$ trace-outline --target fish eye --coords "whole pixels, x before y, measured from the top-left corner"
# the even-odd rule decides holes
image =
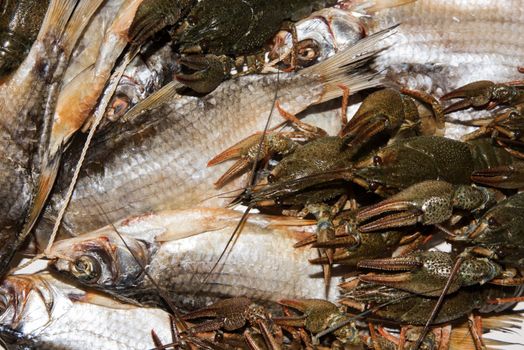
[[[270,183],[272,183],[276,180],[276,176],[270,173],[267,177],[267,181]]]
[[[373,162],[374,166],[379,166],[383,164],[382,158],[379,156],[377,155],[373,157]]]
[[[71,263],[71,271],[74,276],[79,279],[85,282],[90,283],[96,281],[100,277],[101,271],[101,267],[99,262],[93,257],[87,255],[83,255]]]
[[[315,61],[320,55],[320,48],[318,43],[314,40],[310,39],[306,39],[298,43],[298,47],[297,51],[299,64],[302,66],[306,66],[315,62]]]

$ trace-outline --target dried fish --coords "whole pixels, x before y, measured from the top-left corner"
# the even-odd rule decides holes
[[[93,152],[87,159],[64,220],[64,228],[70,232],[85,232],[126,217],[152,211],[200,206],[221,206],[229,201],[223,198],[206,199],[220,193],[213,186],[216,176],[230,164],[209,170],[206,163],[221,149],[262,128],[273,107],[275,95],[283,108],[292,113],[298,113],[310,105],[331,99],[341,95],[343,91],[336,85],[343,83],[351,87],[352,91],[357,91],[380,84],[380,77],[357,68],[366,64],[376,51],[377,41],[391,34],[389,30],[362,40],[358,44],[328,60],[297,73],[283,73],[279,75],[253,75],[226,82],[212,93],[202,98],[180,96],[169,103],[164,109],[143,116],[137,121],[127,123],[108,133],[93,148]],[[70,184],[66,173],[64,181],[59,185],[45,213],[41,229],[46,230],[45,223],[53,222],[57,211],[63,201],[64,187]],[[241,186],[237,181],[224,191],[236,190]],[[272,125],[278,124],[282,120],[275,117]]]
[[[379,12],[373,18],[374,25],[370,24],[376,30],[401,21],[398,38],[388,50],[382,53],[377,61],[377,70],[384,69],[390,79],[408,88],[422,90],[438,97],[468,83],[480,80],[490,80],[501,82],[522,79],[522,75],[516,69],[524,60],[524,43],[521,38],[524,31],[524,12],[520,0],[510,0],[502,2],[487,0],[480,3],[476,1],[448,0],[437,1],[427,0],[419,0],[415,3]],[[466,127],[447,123],[445,136],[458,139],[462,135],[473,130]],[[472,118],[471,113],[462,112],[454,114],[454,118],[468,120]],[[478,113],[479,118],[487,113]]]
[[[0,236],[0,274],[4,272],[14,252],[24,239],[32,225],[33,219],[29,218],[25,230],[18,235],[27,216],[34,218],[38,215],[40,206],[36,205],[32,213],[27,214],[32,205],[44,201],[35,194],[40,175],[37,169],[49,137],[50,111],[56,97],[56,89],[64,72],[64,67],[80,35],[85,27],[85,23],[91,16],[98,6],[99,1],[84,2],[76,7],[76,0],[53,0],[50,5],[37,38],[26,58],[15,72],[0,87],[0,150],[5,156],[0,157]]]
[[[153,278],[169,297],[179,305],[191,309],[203,307],[222,298],[243,296],[266,305],[273,305],[281,298],[336,298],[336,282],[327,292],[319,267],[311,265],[308,260],[317,257],[316,252],[308,247],[293,248],[294,244],[308,236],[312,229],[311,222],[293,218],[275,217],[253,214],[249,216],[241,235],[235,242],[233,248],[211,275],[207,275],[222,253],[224,245],[243,214],[229,209],[205,208],[154,213],[126,219],[93,232],[57,242],[51,249],[52,267],[72,277],[85,285],[140,300],[154,299],[158,293],[151,281],[142,271],[141,266],[146,266],[147,274]],[[125,240],[125,245],[116,232],[120,233]],[[139,264],[134,257],[140,260]]]

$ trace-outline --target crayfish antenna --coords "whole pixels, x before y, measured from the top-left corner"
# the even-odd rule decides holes
[[[211,269],[206,275],[202,281],[201,286],[205,284],[220,262],[225,255],[231,244],[235,241],[237,236],[241,234],[242,229],[253,206],[254,205],[249,205],[245,210],[239,222],[232,233],[221,254]],[[270,126],[273,113],[275,109],[280,83],[280,74],[277,70],[277,75],[275,92],[272,101],[272,105],[263,131],[260,138],[256,154],[254,159],[258,159],[263,149],[266,136]],[[254,184],[257,165],[258,162],[254,161],[252,165],[246,187],[244,189],[242,195],[250,196]],[[230,205],[239,203],[240,199],[235,199]],[[195,289],[194,295],[199,291],[199,289]]]
[[[418,350],[420,347],[429,330],[429,327],[436,317],[444,300],[444,299],[454,280],[457,275],[460,268],[464,259],[462,256],[459,256],[455,263],[448,279],[440,295],[438,300],[429,317],[422,331],[417,340],[413,349]]]

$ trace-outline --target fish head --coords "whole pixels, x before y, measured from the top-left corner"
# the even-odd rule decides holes
[[[147,265],[150,257],[149,244],[144,241],[129,237],[123,238],[109,229],[105,228],[94,232],[58,242],[53,245],[50,252],[50,266],[56,270],[69,276],[88,286],[105,289],[116,289],[132,287],[142,279],[143,273],[142,267]]]
[[[62,294],[59,291],[51,282],[51,275],[47,274],[36,274],[32,275],[12,275],[5,278],[0,286],[0,332],[3,340],[14,343],[19,339],[27,339],[37,334],[49,324],[53,319],[61,316],[71,307],[72,302]],[[60,298],[65,300],[58,300]]]
[[[292,50],[295,49],[297,54],[296,61],[297,65],[301,67],[306,67],[326,59],[332,56],[336,53],[351,46],[361,39],[365,36],[365,31],[360,18],[350,11],[336,8],[328,8],[315,12],[310,16],[300,21],[295,24],[296,36],[296,43],[290,30],[283,30],[278,33],[273,40],[273,46],[269,56],[271,60],[280,59],[279,63],[286,65],[290,64]],[[296,47],[292,47],[295,43]]]

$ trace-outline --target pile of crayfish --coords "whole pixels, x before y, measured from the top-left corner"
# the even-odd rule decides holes
[[[388,88],[369,94],[349,123],[346,116],[348,90],[344,95],[339,136],[329,136],[322,130],[302,122],[279,107],[281,115],[296,129],[293,133],[274,131],[246,139],[212,160],[211,165],[232,157],[240,160],[216,182],[219,187],[256,162],[259,173],[254,182],[234,202],[263,211],[316,219],[316,232],[295,246],[308,245],[319,250],[319,257],[309,262],[323,265],[325,284],[331,283],[332,271],[347,271],[344,280],[339,286],[341,308],[325,300],[282,300],[281,305],[301,311],[300,315],[269,318],[261,316],[252,320],[253,314],[242,309],[242,314],[275,344],[270,325],[277,325],[294,335],[295,342],[313,346],[324,338],[337,339],[330,345],[364,344],[375,349],[440,349],[449,346],[452,324],[468,318],[472,340],[476,349],[484,348],[480,314],[511,309],[522,297],[524,277],[524,194],[517,191],[524,186],[524,147],[523,126],[524,90],[522,81],[495,84],[489,81],[477,81],[442,96],[441,101],[419,91]],[[490,118],[461,123],[475,126],[476,130],[464,136],[460,141],[438,136],[446,122],[454,123],[452,112],[471,108],[492,110],[498,107]],[[247,301],[231,299],[191,314],[187,318],[215,316],[223,320],[215,326],[228,330],[232,310]],[[400,326],[398,339],[380,326],[377,334],[375,321]],[[448,252],[432,249],[444,240],[452,247]],[[367,320],[369,333],[362,331],[362,320]],[[442,103],[455,99],[459,101],[442,108]],[[312,332],[313,342],[303,331]],[[206,328],[207,322],[196,326]]]

